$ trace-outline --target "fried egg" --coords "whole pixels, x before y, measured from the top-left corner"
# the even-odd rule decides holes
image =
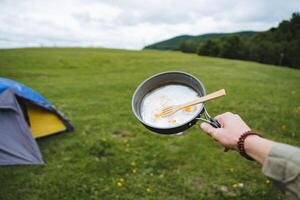
[[[175,113],[175,114],[164,117],[161,117],[160,114],[162,109],[167,106],[176,105],[182,104],[194,100],[200,96],[191,88],[187,86],[178,84],[173,84],[171,85],[167,85],[154,90],[145,96],[142,102],[141,107],[141,114],[143,121],[150,125],[157,127],[164,128],[168,128],[184,124],[184,123],[188,122],[194,118],[196,113],[198,113],[201,108],[201,104],[196,105],[187,107]]]

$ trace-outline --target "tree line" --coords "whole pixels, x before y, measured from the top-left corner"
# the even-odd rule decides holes
[[[196,53],[199,55],[211,56],[234,59],[250,60],[268,64],[286,66],[300,69],[300,13],[293,13],[291,19],[282,21],[278,26],[267,31],[258,33],[254,37],[247,38],[236,35],[232,36],[225,36],[220,38],[197,42],[190,40],[183,41],[180,45],[180,51],[188,53]]]

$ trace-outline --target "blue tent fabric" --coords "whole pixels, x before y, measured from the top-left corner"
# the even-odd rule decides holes
[[[0,165],[31,164],[43,164],[42,157],[37,144],[30,131],[30,129],[23,116],[23,114],[15,95],[13,91],[9,89],[5,89],[0,95],[0,159]]]
[[[10,89],[11,90],[16,94],[24,98],[39,104],[45,106],[43,107],[50,108],[54,106],[47,100],[38,93],[30,88],[22,84],[12,80],[0,77],[0,94],[6,90],[6,89]]]
[[[72,131],[75,129],[74,128],[67,118],[60,112],[56,109],[54,105],[51,104],[48,100],[32,89],[22,84],[12,80],[6,78],[0,77],[0,94],[7,90],[8,89],[12,91],[18,96],[32,102],[33,103],[40,106],[45,109],[49,110],[55,113],[62,121],[67,128],[66,132],[67,131]]]
[[[43,162],[42,157],[35,139],[33,137],[30,128],[30,122],[28,118],[28,114],[26,104],[25,102],[29,102],[54,113],[54,114],[58,116],[65,126],[67,128],[60,132],[73,131],[74,129],[72,125],[66,117],[60,112],[46,99],[32,89],[22,84],[15,81],[0,77],[0,165],[34,164],[42,164]]]

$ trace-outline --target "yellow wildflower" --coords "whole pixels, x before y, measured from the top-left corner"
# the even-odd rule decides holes
[[[138,171],[136,169],[132,169],[132,173],[136,174],[135,173]]]
[[[270,184],[270,180],[266,180],[266,184]]]
[[[146,192],[151,192],[151,189],[150,188],[146,188]]]
[[[117,183],[117,187],[123,187],[123,183],[119,181]]]
[[[298,107],[294,109],[295,114],[296,113],[300,113],[300,106],[298,106]]]
[[[233,188],[237,188],[238,186],[238,184],[233,184],[232,186]]]

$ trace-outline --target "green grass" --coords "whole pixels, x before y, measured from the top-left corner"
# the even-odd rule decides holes
[[[268,138],[294,145],[300,145],[300,86],[300,71],[250,62],[203,57],[176,52],[112,50],[108,49],[64,49],[39,48],[27,49],[0,50],[0,76],[7,77],[21,82],[37,90],[59,108],[72,122],[76,130],[72,133],[61,134],[41,139],[38,142],[46,164],[42,166],[14,166],[0,167],[0,199],[23,199],[27,200],[46,199],[196,199],[285,199],[273,185],[267,183],[258,164],[243,159],[235,152],[223,153],[222,148],[213,140],[201,132],[196,125],[183,136],[161,136],[150,133],[135,119],[131,111],[131,97],[139,83],[154,73],[171,70],[181,70],[197,76],[205,85],[208,93],[224,87],[228,93],[226,97],[207,104],[210,114],[215,115],[228,111],[240,114],[252,128],[260,131]],[[124,181],[122,187],[118,187],[117,182],[121,177]],[[233,187],[239,183],[244,183],[244,188]]]

